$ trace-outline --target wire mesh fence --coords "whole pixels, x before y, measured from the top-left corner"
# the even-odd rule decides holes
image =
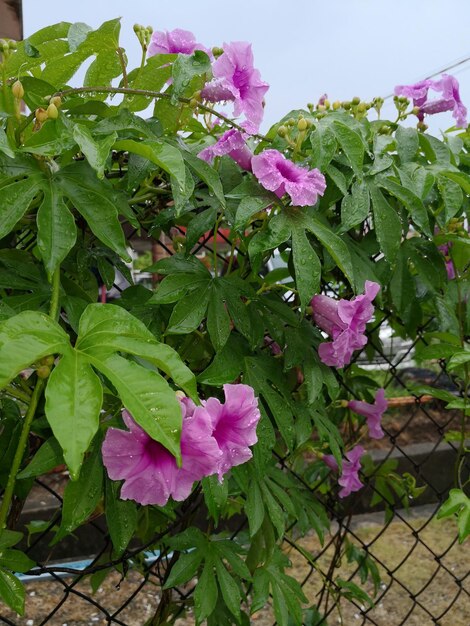
[[[361,475],[365,489],[343,501],[323,488],[326,477],[308,469],[312,461],[307,451],[295,457],[278,457],[278,467],[299,485],[308,498],[320,500],[327,510],[331,526],[322,543],[318,534],[293,519],[281,545],[291,564],[288,571],[301,583],[310,608],[305,614],[305,624],[368,624],[393,626],[418,624],[467,625],[470,619],[470,569],[464,548],[457,543],[457,530],[451,520],[437,521],[435,515],[454,483],[454,468],[457,461],[468,464],[462,474],[470,473],[468,461],[459,457],[459,448],[449,433],[459,428],[461,411],[444,409],[444,402],[418,391],[422,386],[441,388],[458,397],[464,393],[448,374],[444,360],[420,362],[416,350],[426,342],[426,333],[437,326],[434,319],[427,320],[413,340],[396,337],[388,323],[389,311],[377,311],[377,321],[369,330],[368,348],[357,353],[350,367],[361,368],[378,379],[387,392],[389,408],[383,423],[384,439],[363,441],[372,458]],[[17,527],[25,530],[25,551],[38,565],[24,576],[28,600],[24,619],[2,608],[0,617],[4,624],[35,626],[43,625],[116,624],[123,626],[165,623],[162,606],[169,607],[177,625],[193,624],[192,603],[195,580],[178,589],[161,591],[176,555],[168,550],[158,551],[159,536],[150,533],[146,541],[133,544],[116,559],[100,509],[74,534],[56,545],[50,545],[54,530],[60,521],[63,490],[68,478],[65,468],[59,468],[36,482],[25,504],[17,501],[14,513]],[[206,532],[216,532],[244,546],[247,542],[247,523],[242,511],[215,529],[206,519],[202,491],[196,487],[189,499],[175,509],[175,516],[162,534],[173,534],[185,528],[189,520]],[[192,254],[218,256],[222,275],[226,264],[225,248],[233,245],[223,231],[202,236]],[[150,246],[154,261],[174,252],[173,241],[163,235]],[[276,623],[270,605],[252,614],[252,623],[262,626]],[[133,272],[134,278],[155,284],[159,277]],[[357,594],[347,594],[352,584],[365,590],[362,603],[357,600]],[[393,487],[393,476],[407,477],[410,488],[404,490],[402,481]],[[135,239],[135,247],[149,249],[148,239]],[[116,281],[112,294],[117,297],[124,286]],[[162,604],[162,593],[171,595]]]

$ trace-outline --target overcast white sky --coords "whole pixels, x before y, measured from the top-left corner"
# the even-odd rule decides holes
[[[134,22],[150,25],[156,30],[171,30],[178,27],[193,31],[198,41],[207,46],[220,45],[225,41],[247,41],[252,42],[256,66],[270,86],[266,99],[264,130],[291,109],[305,106],[308,101],[316,102],[323,93],[328,93],[330,100],[351,98],[356,95],[366,99],[377,95],[386,96],[392,92],[395,85],[412,83],[470,55],[470,0],[196,0],[178,0],[159,2],[148,0],[82,0],[78,2],[23,0],[25,37],[54,21],[85,22],[94,27],[111,18],[122,16],[121,45],[126,49],[131,67],[139,63],[139,46],[132,29]],[[470,111],[470,61],[451,71],[460,81],[462,98]],[[431,127],[435,134],[452,124],[450,113],[434,117]],[[390,104],[383,113],[394,114]]]

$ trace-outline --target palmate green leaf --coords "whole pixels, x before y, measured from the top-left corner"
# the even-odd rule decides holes
[[[411,216],[416,225],[420,227],[423,232],[430,237],[431,236],[431,232],[428,214],[426,209],[421,199],[410,190],[390,178],[382,178],[378,183],[379,186],[386,190],[403,204]]]
[[[6,320],[0,324],[0,388],[4,387],[22,370],[47,355],[68,352],[70,348],[69,337],[62,328],[47,315],[36,311],[25,311]]]
[[[61,194],[57,193],[52,181],[48,181],[43,188],[44,197],[37,214],[38,237],[37,242],[49,280],[51,280],[53,273],[62,262],[75,244],[77,233],[75,219],[67,207]]]
[[[73,480],[78,477],[82,463],[83,457],[98,429],[100,412],[102,404],[103,394],[101,382],[90,366],[86,357],[76,350],[70,350],[61,359],[50,375],[45,393],[46,399],[45,409],[47,418],[55,437],[62,447],[64,458]]]
[[[176,58],[176,54],[159,54],[147,58],[146,62],[143,68],[130,72],[128,78],[130,87],[134,89],[144,89],[150,91],[160,91],[168,80],[171,78],[172,70],[172,64]],[[124,100],[128,109],[134,112],[146,109],[150,104],[152,100],[150,97],[133,95],[131,96],[126,96]],[[168,104],[168,101],[164,101]]]
[[[24,615],[25,589],[20,580],[10,572],[0,567],[0,597],[5,603],[8,606],[21,616]]]
[[[119,221],[113,195],[113,189],[110,183],[98,180],[94,171],[86,162],[76,162],[61,170],[54,178],[55,183],[87,221],[90,228],[100,241],[110,248],[126,261],[130,261],[121,225]]]
[[[335,154],[337,146],[335,135],[330,126],[319,122],[315,130],[310,135],[310,140],[312,147],[311,165],[323,171],[326,166],[331,162]]]
[[[65,39],[71,24],[68,22],[61,22],[44,28],[29,36],[27,40],[19,41],[16,52],[8,57],[6,65],[7,76],[12,77],[18,77],[20,71],[25,73],[31,69],[40,65],[46,57],[51,60],[64,54],[68,51],[69,47]],[[40,52],[39,57],[32,57],[27,54],[28,46],[33,46]]]
[[[52,543],[54,544],[61,540],[65,535],[69,534],[89,518],[94,511],[100,500],[103,494],[103,477],[104,473],[101,455],[101,439],[99,436],[94,442],[90,454],[86,457],[77,480],[68,482],[66,486],[63,498],[62,516],[61,525]]]
[[[402,226],[401,221],[396,211],[387,201],[380,190],[372,183],[369,186],[372,202],[375,232],[381,250],[389,263],[394,263],[399,248],[402,234]]]
[[[215,559],[215,566],[217,578],[217,582],[221,591],[222,596],[225,603],[230,612],[234,615],[237,620],[240,614],[241,595],[239,588],[233,577],[229,573],[220,559]]]
[[[115,142],[117,135],[116,131],[99,140],[95,139],[88,127],[80,124],[75,124],[73,128],[73,137],[82,152],[87,159],[91,167],[97,172],[98,178],[104,179],[104,170],[111,148]]]
[[[77,22],[71,24],[67,34],[67,38],[69,43],[70,52],[74,52],[87,37],[89,33],[94,29],[85,23],[81,22]]]
[[[144,157],[156,165],[175,178],[181,190],[185,189],[186,172],[184,162],[181,151],[173,146],[163,141],[153,140],[136,141],[129,139],[116,141],[113,149],[131,152]]]
[[[182,419],[181,408],[174,392],[164,378],[156,372],[145,368],[116,354],[103,358],[99,354],[95,355],[88,354],[89,361],[109,379],[116,389],[124,405],[136,421],[152,438],[161,443],[174,455],[179,463],[181,463],[180,438]]]
[[[121,555],[127,547],[135,531],[137,524],[137,506],[135,502],[131,500],[123,500],[119,498],[119,492],[120,486],[118,482],[109,480],[107,477],[105,480],[105,501],[106,519],[107,525],[113,544],[114,551],[117,555]]]
[[[196,293],[190,293],[181,299],[173,309],[166,332],[169,334],[186,334],[192,332],[198,328],[204,317],[208,306],[211,293],[211,285],[208,283]]]
[[[79,331],[79,338],[76,345],[77,349],[87,354],[99,353],[101,357],[110,355],[114,352],[123,352],[138,356],[153,364],[172,378],[194,401],[198,402],[195,377],[189,368],[185,365],[176,351],[168,345],[158,342],[153,335],[143,323],[124,309],[110,304],[92,304],[87,307],[80,320]]]
[[[406,128],[399,126],[396,131],[395,135],[397,152],[402,164],[413,160],[418,150],[419,144],[418,133],[416,129],[412,128]]]
[[[345,232],[359,225],[368,217],[370,209],[370,196],[367,186],[364,182],[360,182],[355,181],[352,186],[350,191],[343,198],[341,205],[341,232]]]
[[[196,276],[192,273],[182,273],[168,274],[159,284],[157,290],[153,296],[149,299],[148,303],[153,303],[164,304],[176,302],[185,294],[190,291],[197,290],[205,286],[210,279],[210,275],[200,277]]]
[[[309,217],[305,223],[306,227],[320,242],[326,249],[348,280],[354,287],[354,272],[352,264],[351,257],[348,247],[342,239],[332,231],[330,227],[314,217]]]
[[[250,240],[248,250],[252,265],[253,271],[257,271],[261,264],[263,253],[269,250],[272,250],[288,240],[291,234],[291,226],[285,213],[284,212],[276,215],[267,223],[267,227],[254,235]]]
[[[200,548],[196,548],[190,552],[181,554],[176,562],[171,569],[168,577],[162,589],[169,589],[183,585],[190,580],[196,575],[200,565],[205,556],[204,552]]]

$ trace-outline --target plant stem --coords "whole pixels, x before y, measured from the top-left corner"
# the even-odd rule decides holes
[[[128,86],[128,77],[126,67],[126,63],[125,61],[123,48],[119,47],[118,46],[117,51],[121,67],[122,68],[123,80],[124,87],[127,88]]]
[[[38,403],[46,383],[45,379],[38,378],[34,390],[30,399],[29,404],[24,420],[22,429],[12,464],[0,509],[0,532],[6,528],[6,524],[14,491],[16,479],[23,457],[30,431],[32,422],[34,418]],[[56,268],[52,280],[52,293],[49,314],[52,319],[57,320],[60,311],[59,306],[60,276],[60,268]]]
[[[5,392],[9,395],[19,400],[28,405],[30,405],[29,404],[31,400],[31,396],[26,393],[21,391],[21,390],[16,389],[10,385],[5,388]]]
[[[102,93],[132,95],[139,95],[151,98],[157,98],[170,100],[173,96],[168,93],[142,89],[137,89],[122,87],[93,86],[91,87],[81,87],[64,90],[55,93],[54,96],[62,97],[82,93]],[[201,103],[198,103],[198,108],[205,111],[209,112],[213,115],[224,121],[232,127],[245,134],[246,130],[224,115]],[[265,136],[260,134],[251,135],[269,143],[271,140]],[[185,104],[190,104],[190,98],[178,97],[178,101]]]

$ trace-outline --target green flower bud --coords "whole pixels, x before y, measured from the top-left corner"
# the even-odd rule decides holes
[[[307,128],[308,127],[307,120],[304,119],[306,118],[300,118],[297,124],[298,131],[305,131]]]
[[[136,34],[140,33],[142,26],[141,25],[136,23],[135,25],[134,23],[133,29]]]
[[[10,40],[9,43],[9,49],[14,51],[15,50],[17,49],[17,42],[14,40]]]
[[[317,111],[325,111],[326,109],[325,105],[317,105]]]
[[[44,379],[48,378],[51,372],[51,368],[45,365],[43,365],[38,368],[37,367],[36,373],[39,379]]]
[[[296,121],[292,118],[290,118],[286,121],[286,125],[289,126],[294,126],[295,122]]]
[[[352,102],[351,100],[352,105],[358,105],[361,101],[359,97],[353,97]]]
[[[12,86],[12,92],[14,96],[17,100],[21,100],[23,97],[25,92],[22,84],[18,79]]]
[[[55,96],[50,99],[50,104],[52,104],[56,106],[58,108],[60,108],[62,104],[62,101],[60,96]]]
[[[412,110],[412,114],[417,115],[419,114],[420,108],[421,107],[415,106]]]
[[[332,110],[338,110],[342,106],[340,101],[336,100],[338,101],[333,102],[332,108],[334,109]]]
[[[327,99],[325,99],[323,103],[326,109],[329,109],[331,105],[329,100]]]
[[[358,112],[365,112],[367,109],[367,104],[364,102],[360,102],[357,107]]]
[[[224,52],[224,50],[220,47],[213,47],[212,50],[212,52],[215,58],[217,58],[223,54]]]
[[[40,365],[45,365],[51,367],[54,363],[55,359],[53,355],[49,355],[45,357],[43,357],[40,361]]]
[[[351,102],[347,101],[343,101],[345,102],[342,102],[342,108],[344,108],[346,110],[350,110],[351,106]]]
[[[59,114],[57,107],[52,103],[50,103],[47,108],[46,113],[48,118],[53,119],[57,119]]]
[[[191,98],[189,104],[190,107],[194,109],[197,109],[199,105],[199,101],[195,98]]]
[[[279,127],[277,131],[278,136],[282,137],[286,137],[288,133],[288,131],[286,127],[282,125],[282,126]]]

